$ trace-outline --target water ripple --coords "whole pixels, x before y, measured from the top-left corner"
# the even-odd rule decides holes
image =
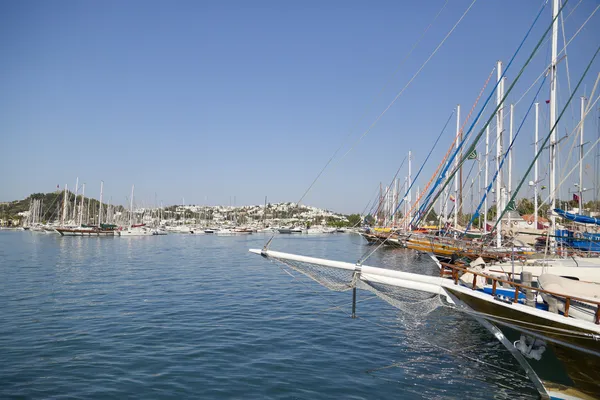
[[[249,247],[262,247],[269,236],[222,237],[173,235],[148,238],[69,238],[25,232],[0,232],[0,344],[0,398],[169,398],[320,399],[475,398],[536,398],[535,392],[506,351],[483,328],[459,313],[442,308],[425,317],[408,316],[365,292],[359,292],[358,319],[349,318],[351,294],[330,292],[304,277],[291,278],[276,265],[246,252]],[[370,250],[357,235],[331,235],[324,237],[277,237],[272,245],[273,249],[354,262]],[[384,249],[372,255],[366,264],[435,274],[435,265],[409,251]]]

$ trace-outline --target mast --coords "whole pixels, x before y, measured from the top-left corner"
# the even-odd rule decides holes
[[[133,207],[134,189],[134,185],[132,185],[132,188],[130,202],[130,228],[133,224]]]
[[[511,199],[512,193],[512,158],[513,148],[511,145],[513,141],[513,122],[514,104],[510,104],[509,115],[509,138],[508,161],[508,174],[507,191],[507,195],[508,199]],[[512,214],[508,213],[508,222],[510,227],[511,221],[511,215]]]
[[[90,214],[90,210],[91,198],[88,198],[88,204],[86,216],[86,225],[89,225]]]
[[[557,144],[556,137],[557,127],[555,127],[557,106],[556,97],[557,59],[558,33],[558,20],[559,0],[553,0],[552,14],[553,18],[552,31],[552,42],[550,76],[550,108],[549,112],[550,116],[549,126],[551,130],[550,145],[549,149],[550,157],[550,180],[549,184],[550,188],[551,208],[551,227],[552,233],[550,236],[550,246],[553,251],[556,243],[553,237],[556,230],[556,217],[553,211],[556,207],[556,150]]]
[[[379,195],[379,204],[377,210],[378,215],[377,216],[377,224],[381,226],[382,224],[383,226],[383,205],[384,207],[383,200],[382,182],[380,182]]]
[[[67,205],[67,196],[68,186],[69,185],[65,184],[64,197],[63,202],[63,206],[62,217],[61,226],[65,226],[66,207]]]
[[[80,204],[79,224],[80,227],[82,225],[83,217],[83,212],[85,189],[85,182],[82,186],[82,196]]]
[[[409,177],[407,175],[405,178],[405,184],[403,188],[398,193],[398,198],[400,195],[400,193],[404,193],[404,195],[403,199],[406,200],[406,194],[408,190],[409,181]],[[407,201],[404,201],[404,210],[403,215],[405,216],[409,213],[408,205]],[[404,225],[403,227],[406,231],[406,226],[407,218],[404,219]],[[394,208],[397,208],[399,204],[399,199],[397,199],[397,204],[394,205]]]
[[[263,215],[263,228],[264,228],[266,224],[266,220],[267,204],[267,196],[265,196],[264,208]]]
[[[536,230],[538,226],[538,164],[538,160],[536,157],[534,165],[534,224]],[[534,153],[534,158],[538,152],[538,142],[539,120],[539,103],[535,102],[535,130]]]
[[[397,177],[392,183],[392,185],[387,188],[386,193],[386,213],[388,220],[387,226],[395,226],[395,220],[396,212],[394,204],[396,203],[398,195],[399,189],[399,180]]]
[[[481,180],[481,173],[482,169],[481,164],[481,159],[479,156],[477,159],[479,173],[477,174],[478,182],[478,196],[480,199],[482,191]],[[481,218],[479,214],[478,219],[478,227],[481,231],[482,223]],[[475,211],[472,205],[471,209],[471,213],[473,217],[475,213]]]
[[[502,147],[503,139],[502,141],[503,125],[503,106],[502,102],[503,92],[502,67],[502,61],[497,61],[497,79],[498,83],[497,94],[497,101],[498,111],[496,115],[496,168],[497,172],[496,185],[496,217],[497,221],[496,246],[499,248],[502,244],[501,236],[502,226],[501,222],[499,218],[503,210],[502,203],[502,172],[500,166],[500,162],[502,155]]]
[[[72,216],[73,221],[77,220],[76,219],[77,205],[77,198],[79,186],[78,185],[78,176],[76,179],[75,196],[75,198],[73,207]]]
[[[488,123],[486,128],[485,151],[485,166],[484,185],[487,191],[488,185],[488,180],[489,156],[488,158],[489,150],[489,144],[490,128]],[[487,215],[488,209],[487,194],[484,200],[484,232],[487,232]]]
[[[462,187],[462,167],[460,170],[459,178],[458,181],[455,175],[454,184],[454,218],[453,225],[456,230],[457,228],[458,217],[459,199],[458,191],[459,189],[459,180],[461,181],[460,184]],[[460,106],[458,103],[457,108],[456,131],[456,151],[458,151],[459,145],[460,125],[459,127],[460,117]],[[458,155],[455,158],[455,170],[458,166]]]
[[[585,98],[583,95],[581,98],[581,110],[580,135],[579,173],[579,193],[578,200],[579,214],[583,214],[583,161],[584,155],[583,151],[584,141],[584,135],[585,103]]]
[[[412,195],[412,171],[411,167],[412,155],[412,151],[409,150],[408,157],[408,197],[406,209],[407,209],[407,213],[409,213],[411,209]],[[410,216],[405,214],[404,218],[406,222],[407,226],[406,225],[406,230],[409,230]]]
[[[102,222],[102,210],[103,192],[103,181],[101,181],[100,196],[99,206],[98,221],[98,227],[100,227],[100,225]]]

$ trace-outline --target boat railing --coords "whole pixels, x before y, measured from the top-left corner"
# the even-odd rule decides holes
[[[534,287],[490,275],[482,272],[474,271],[462,266],[441,262],[440,277],[451,277],[456,285],[458,285],[459,276],[459,272],[468,273],[473,274],[472,289],[476,291],[477,285],[477,277],[481,277],[492,280],[492,296],[495,296],[498,284],[507,284],[514,287],[514,294],[512,298],[512,303],[517,303],[520,291],[530,291],[534,293],[544,293],[556,297],[564,299],[564,317],[569,317],[569,311],[572,301],[576,301],[596,305],[595,320],[595,324],[600,325],[600,301],[596,301],[585,298],[567,295],[543,289],[538,287]]]

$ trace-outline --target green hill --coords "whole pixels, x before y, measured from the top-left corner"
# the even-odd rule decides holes
[[[61,210],[63,206],[64,195],[64,191],[57,191],[49,193],[35,193],[22,200],[17,200],[10,202],[0,203],[0,219],[6,220],[11,219],[24,219],[17,214],[29,210],[32,200],[41,200],[42,206],[42,215],[43,221],[51,221],[57,219],[60,215]],[[99,201],[95,199],[86,198],[85,199],[84,209],[88,208],[88,201],[91,202],[89,206],[91,210],[98,210],[99,206]],[[67,195],[68,210],[72,210],[75,203],[76,195],[69,191]],[[115,211],[122,211],[125,209],[121,206],[115,206]],[[77,205],[81,200],[81,195],[77,195]],[[103,203],[105,209],[108,205]]]

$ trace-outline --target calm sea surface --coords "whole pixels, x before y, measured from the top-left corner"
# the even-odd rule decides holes
[[[76,238],[43,233],[0,231],[0,398],[77,398],[328,399],[537,398],[534,389],[512,358],[490,334],[465,315],[444,306],[423,317],[395,309],[368,292],[358,291],[357,319],[350,319],[351,292],[335,293],[302,276],[286,274],[281,265],[248,253],[248,248],[261,248],[269,236],[257,235],[230,237],[179,235],[134,238]],[[322,236],[275,236],[271,249],[354,262],[369,248],[358,235],[339,234]],[[416,257],[410,251],[382,249],[365,264],[433,274],[436,270],[430,261]]]

